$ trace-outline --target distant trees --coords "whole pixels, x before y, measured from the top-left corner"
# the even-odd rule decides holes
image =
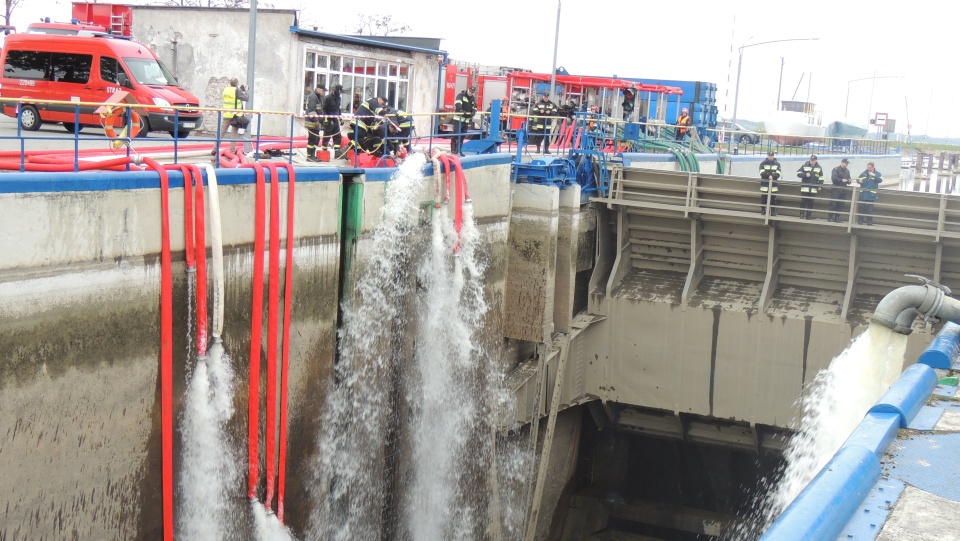
[[[11,25],[11,18],[13,11],[24,0],[5,0],[4,25]]]
[[[380,36],[387,36],[393,34],[402,34],[411,30],[409,25],[394,22],[391,15],[374,16],[360,14],[357,23],[348,28],[346,31],[361,35]]]

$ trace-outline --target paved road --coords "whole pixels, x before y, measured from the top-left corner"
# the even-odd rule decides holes
[[[24,136],[24,147],[27,151],[34,150],[51,150],[56,149],[73,150],[76,143],[71,132],[67,132],[63,125],[59,123],[45,123],[35,132],[21,131],[20,135]],[[21,148],[21,142],[18,136],[16,119],[0,114],[0,150],[15,150]],[[80,134],[79,149],[110,149],[110,140],[106,138],[102,128],[84,127]],[[161,132],[150,133],[149,138],[137,140],[136,146],[173,146],[173,138],[168,134]],[[198,143],[198,138],[191,135],[188,139],[180,139],[180,144]],[[206,144],[213,144],[208,140]]]

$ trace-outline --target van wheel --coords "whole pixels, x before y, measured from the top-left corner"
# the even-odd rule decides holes
[[[22,107],[20,114],[20,124],[22,129],[28,131],[37,131],[40,127],[42,123],[37,108],[31,105],[26,105]]]
[[[147,138],[150,132],[150,127],[147,119],[145,115],[141,115],[140,120],[141,118],[141,124],[140,131],[137,133],[136,138]]]
[[[67,132],[74,133],[79,133],[84,128],[81,124],[78,129],[75,123],[64,122],[63,125]]]
[[[740,136],[740,140],[738,141],[742,144],[746,144],[748,145],[750,144],[754,144],[752,138],[748,135],[745,134]]]
[[[171,131],[170,133],[171,137],[176,138],[183,139],[187,138],[190,132],[188,131],[182,131],[179,130],[175,131]]]

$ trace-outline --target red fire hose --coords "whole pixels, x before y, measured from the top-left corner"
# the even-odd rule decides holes
[[[275,163],[262,164],[271,172],[270,203],[269,262],[268,321],[267,331],[268,335],[266,401],[265,449],[266,471],[266,493],[264,504],[268,510],[272,510],[275,477],[276,413],[276,380],[278,335],[279,287],[280,220],[280,196],[278,172]]]
[[[265,238],[264,224],[265,210],[265,192],[264,169],[259,163],[247,165],[255,170],[256,183],[255,202],[255,237],[253,259],[253,280],[250,349],[250,363],[248,409],[248,464],[249,468],[248,485],[248,499],[256,499],[256,492],[259,474],[258,465],[259,387],[263,288],[263,253]]]
[[[293,167],[287,163],[280,164],[287,169],[288,180],[286,251],[284,299],[283,338],[282,350],[280,415],[278,500],[277,505],[277,516],[282,525],[284,514],[285,472],[287,434],[287,414],[290,320],[293,284],[292,280],[293,263],[294,213],[295,172]]]

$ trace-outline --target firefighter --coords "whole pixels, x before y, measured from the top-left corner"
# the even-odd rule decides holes
[[[530,138],[538,152],[542,141],[543,154],[550,155],[549,149],[550,131],[552,120],[558,113],[558,108],[549,98],[548,93],[545,91],[541,93],[541,99],[534,104],[531,110],[530,127]]]
[[[389,145],[391,153],[396,154],[402,146],[408,155],[411,151],[411,146],[410,139],[412,130],[414,126],[413,116],[399,109],[389,109],[385,115],[389,123],[388,128],[391,138]]]
[[[677,117],[676,126],[675,140],[680,141],[684,139],[688,129],[692,124],[692,119],[689,115],[687,107],[682,108],[680,116]]]
[[[375,97],[369,99],[361,104],[356,111],[356,126],[355,130],[356,140],[352,143],[364,152],[379,155],[382,148],[383,141],[379,132],[380,124],[380,120],[378,117],[382,114],[386,103],[386,99],[382,97]]]
[[[333,144],[333,152],[335,157],[340,157],[340,150],[342,141],[340,120],[341,110],[341,104],[342,84],[333,85],[330,93],[325,96],[322,107],[325,118],[323,125],[323,138],[322,147],[326,149],[332,139]]]
[[[857,210],[858,214],[858,224],[873,225],[873,208],[878,196],[878,188],[880,183],[882,183],[881,173],[875,170],[874,162],[869,162],[866,169],[858,177],[857,182],[862,188],[859,195],[859,201]]]
[[[838,223],[841,222],[840,216],[841,212],[845,212],[845,201],[849,201],[850,197],[850,190],[851,176],[848,167],[849,161],[847,158],[843,158],[840,165],[833,169],[831,176],[832,186],[830,190],[830,212],[828,217],[829,221]]]
[[[771,215],[776,216],[778,212],[776,207],[777,203],[776,193],[778,192],[778,183],[781,173],[781,165],[775,157],[774,151],[769,151],[765,160],[760,163],[759,169],[761,181],[760,185],[761,197],[761,214],[766,214],[766,207],[769,197],[769,203],[771,206]]]
[[[319,162],[320,160],[316,155],[317,146],[320,141],[320,117],[323,113],[323,104],[326,91],[326,87],[322,84],[317,84],[316,88],[308,97],[305,112],[305,120],[304,125],[308,132],[307,144],[306,149],[308,162]]]
[[[463,133],[473,129],[473,118],[477,111],[477,105],[475,96],[476,86],[469,86],[467,89],[459,93],[455,101],[454,130],[455,135],[451,140],[451,153],[455,154],[464,155],[460,151],[462,146]]]
[[[815,202],[815,198],[818,193],[823,182],[823,169],[818,163],[816,155],[812,155],[809,160],[800,167],[797,171],[797,177],[801,179],[801,204],[800,219],[813,220],[812,212]]]
[[[238,87],[238,79],[234,77],[230,79],[229,84],[222,90],[222,108],[229,110],[243,109],[243,104],[248,98],[245,84]],[[231,133],[232,126],[232,132],[230,149],[231,153],[236,151],[236,141],[238,134],[238,128],[232,125],[233,118],[236,114],[229,111],[224,111],[222,115],[222,124],[220,130],[220,139],[226,139]],[[216,150],[212,153],[216,154]]]

